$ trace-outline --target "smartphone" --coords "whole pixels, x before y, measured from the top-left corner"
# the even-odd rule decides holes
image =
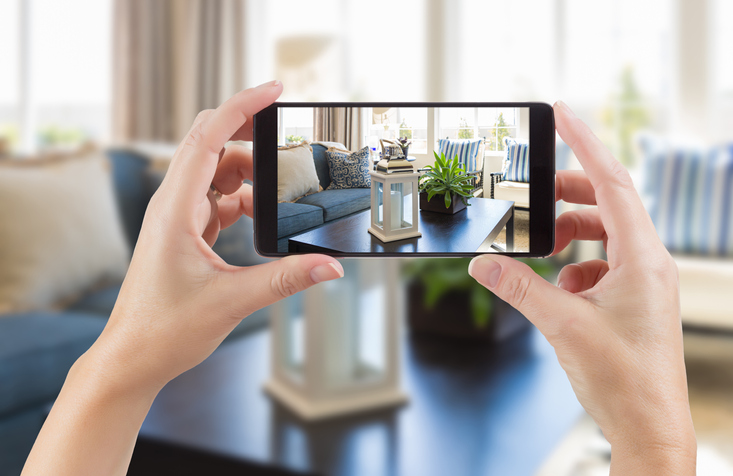
[[[263,256],[276,257],[302,253],[319,253],[340,257],[469,257],[484,253],[498,253],[520,257],[547,257],[554,248],[555,200],[555,131],[553,109],[549,104],[535,102],[425,103],[295,103],[279,102],[254,115],[253,130],[254,221],[256,250]]]

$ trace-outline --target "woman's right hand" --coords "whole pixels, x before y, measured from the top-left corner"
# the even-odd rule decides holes
[[[678,273],[674,262],[660,240],[627,171],[610,153],[588,127],[573,114],[567,106],[560,102],[554,106],[557,131],[574,152],[585,171],[557,171],[556,199],[598,207],[565,212],[556,221],[556,254],[574,240],[603,240],[609,260],[594,260],[565,266],[559,274],[557,287],[545,281],[524,264],[505,256],[485,255],[474,258],[468,272],[479,282],[525,315],[545,336],[553,346],[580,402],[597,423],[612,446],[611,474],[695,474],[696,442],[689,408],[680,316]]]

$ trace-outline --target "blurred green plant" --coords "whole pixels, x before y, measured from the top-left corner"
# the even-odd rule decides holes
[[[64,146],[77,146],[82,144],[88,139],[88,135],[80,128],[65,128],[54,125],[48,125],[37,130],[37,141],[40,148]]]
[[[423,169],[428,171],[421,177],[418,191],[428,193],[428,202],[436,195],[442,195],[444,198],[445,207],[449,208],[452,202],[452,196],[455,195],[460,198],[468,205],[467,199],[472,197],[473,185],[473,175],[467,175],[463,167],[459,162],[457,153],[453,160],[446,160],[445,154],[442,151],[439,156],[434,150],[435,161],[433,165],[428,165]]]
[[[458,139],[472,139],[474,136],[474,130],[468,126],[467,120],[465,118],[461,117],[459,121]]]
[[[472,320],[477,329],[484,329],[491,323],[495,295],[478,283],[468,274],[468,268],[471,258],[424,258],[411,260],[403,269],[404,275],[410,280],[423,286],[425,290],[424,299],[424,304],[428,309],[432,309],[447,295],[455,292],[464,293],[469,301]],[[546,277],[551,275],[554,271],[554,266],[545,259],[519,259],[541,276]]]
[[[489,137],[489,150],[494,151],[501,151],[505,150],[504,139],[506,137],[510,137],[511,135],[507,126],[508,126],[502,112],[499,114]]]
[[[289,143],[300,143],[304,140],[303,136],[297,135],[287,135],[286,138],[286,142]]]
[[[17,149],[20,139],[19,127],[15,124],[9,123],[4,124],[0,124],[0,142],[2,142],[2,148],[7,150],[0,150],[0,153],[8,153],[12,150]]]
[[[614,133],[611,142],[611,147],[616,157],[627,167],[633,166],[635,162],[635,156],[634,139],[637,132],[651,123],[651,115],[649,109],[645,104],[645,100],[636,83],[632,66],[626,66],[620,76],[619,92],[612,95],[607,105],[602,112],[602,122]]]

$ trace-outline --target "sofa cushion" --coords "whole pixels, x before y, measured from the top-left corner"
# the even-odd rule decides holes
[[[278,238],[291,235],[319,225],[323,224],[324,220],[324,214],[322,209],[318,207],[299,203],[278,203],[278,227],[277,234]],[[303,199],[319,195],[325,192],[323,192],[305,197]]]
[[[345,149],[345,145],[335,142],[316,141],[311,143],[311,147],[313,152],[313,159],[321,187],[325,190],[329,187],[331,182],[329,168],[328,159],[326,154],[326,150],[331,147],[335,147],[341,149]]]
[[[112,165],[112,174],[117,205],[124,228],[127,241],[131,248],[135,246],[142,224],[147,205],[154,191],[147,186],[146,177],[149,167],[149,159],[133,151],[125,149],[112,149],[106,152]]]
[[[447,160],[452,160],[457,156],[460,164],[462,164],[467,172],[472,172],[479,169],[480,155],[483,151],[483,139],[439,139],[439,153],[443,153]]]
[[[118,282],[124,277],[129,263],[130,252],[116,206],[108,158],[94,150],[82,150],[66,157],[45,157],[20,161],[0,161],[0,274],[0,312],[15,312],[44,309],[65,304],[101,281]]]
[[[503,180],[508,181],[529,183],[529,144],[519,142],[514,139],[509,137],[505,137],[504,141],[506,149],[506,156],[503,169]]]
[[[650,136],[641,136],[641,145],[644,153],[642,195],[659,237],[670,252],[716,256],[733,256],[733,144],[709,147],[691,144],[677,144],[661,138]]]
[[[74,312],[80,312],[94,314],[107,319],[110,315],[117,299],[121,286],[117,284],[92,291],[86,294],[80,299],[70,305],[66,310]]]
[[[0,319],[0,380],[3,389],[0,393],[0,415],[15,412],[53,400],[60,390],[71,366],[91,345],[97,339],[107,321],[81,313],[46,313],[38,312],[11,315]]]
[[[356,188],[369,188],[371,185],[371,178],[370,173],[372,166],[368,147],[365,147],[355,152],[351,152],[331,147],[326,152],[329,163],[329,170],[331,182],[327,190],[349,189]]]
[[[304,204],[317,206],[323,209],[324,217],[326,222],[343,217],[350,214],[370,208],[371,204],[371,188],[353,188],[355,189],[327,190],[300,199],[296,204]]]
[[[278,202],[289,202],[294,201],[305,195],[318,192],[320,187],[319,180],[314,164],[312,151],[310,145],[306,142],[297,145],[288,147],[279,147],[277,156],[278,158],[278,185],[277,196]]]

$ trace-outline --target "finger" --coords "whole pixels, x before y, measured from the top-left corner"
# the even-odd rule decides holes
[[[226,149],[223,156],[216,170],[212,183],[222,194],[227,195],[234,193],[242,186],[243,180],[252,180],[252,153],[251,149],[237,145],[229,145]]]
[[[592,205],[596,205],[595,191],[584,171],[576,171],[558,170],[556,176],[556,201],[562,200],[569,203]]]
[[[607,262],[599,259],[600,260],[593,260],[580,263],[569,264],[562,269],[558,276],[558,287],[572,293],[577,293],[585,291],[594,287],[606,274],[609,270],[609,266]]]
[[[213,246],[217,239],[220,229],[219,220],[217,216],[217,211],[218,205],[212,192],[210,190],[206,196],[207,201],[201,204],[198,215],[200,220],[198,233],[200,233],[205,242],[210,246]]]
[[[253,202],[252,198],[253,190],[252,186],[248,184],[244,184],[241,188],[234,193],[229,195],[224,195],[218,203],[218,214],[221,229],[225,229],[235,223],[243,214],[253,218]]]
[[[229,283],[234,302],[239,302],[241,307],[248,314],[319,283],[343,277],[344,273],[342,266],[336,259],[323,255],[312,254],[308,255],[292,255],[279,260],[245,268],[236,268]]]
[[[604,226],[609,239],[609,263],[613,269],[625,260],[630,260],[657,244],[658,239],[650,218],[643,206],[628,172],[611,154],[608,150],[583,122],[575,116],[564,103],[559,102],[554,106],[557,131],[561,137],[571,148],[583,167],[595,191],[595,197]]]
[[[226,144],[254,114],[274,102],[282,91],[282,84],[276,81],[264,84],[255,88],[241,91],[225,102],[192,129],[179,153],[171,161],[169,172],[175,185],[176,198],[175,202],[184,215],[199,203],[207,192],[214,177],[219,161],[219,154]]]
[[[526,316],[543,334],[549,337],[557,334],[562,328],[562,324],[566,316],[575,314],[579,306],[586,306],[587,302],[576,296],[566,293],[546,281],[538,275],[527,265],[508,257],[493,255],[483,255],[473,259],[469,266],[469,274],[481,284]]]
[[[597,208],[587,208],[589,209],[576,210],[565,212],[557,218],[555,225],[555,248],[552,255],[559,253],[563,250],[574,240],[604,241],[604,248],[607,241],[607,236],[599,212]]]

